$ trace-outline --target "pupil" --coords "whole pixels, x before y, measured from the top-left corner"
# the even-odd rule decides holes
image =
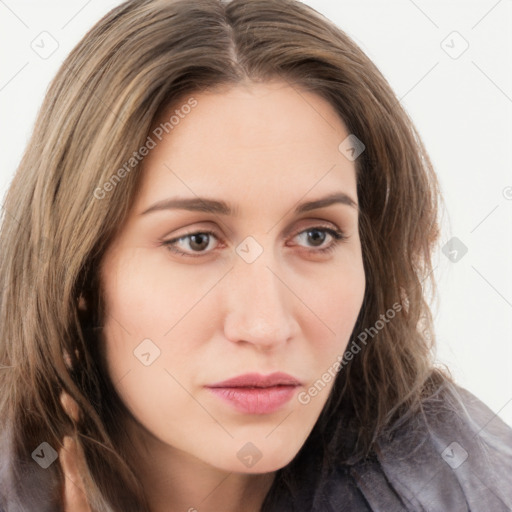
[[[205,233],[200,233],[202,234],[196,234],[191,236],[191,244],[190,244],[192,249],[203,249],[207,247],[208,245],[208,237],[209,235]],[[203,238],[203,242],[201,245],[201,238]],[[197,244],[196,241],[198,239],[200,240]]]
[[[308,236],[309,234],[311,240],[313,243],[313,245],[322,245],[325,239],[326,233],[316,229],[314,229],[308,231]]]

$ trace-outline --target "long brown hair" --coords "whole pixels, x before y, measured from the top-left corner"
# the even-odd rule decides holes
[[[310,7],[293,0],[130,0],[113,9],[88,32],[63,63],[47,92],[32,134],[5,200],[0,236],[0,365],[1,481],[4,504],[26,510],[59,510],[63,473],[58,463],[43,470],[32,458],[33,451],[45,441],[57,451],[64,436],[75,430],[88,463],[84,477],[91,506],[100,511],[148,511],[148,506],[118,422],[126,412],[108,378],[98,342],[104,316],[97,272],[104,253],[130,208],[140,176],[139,164],[124,169],[123,179],[99,195],[99,189],[145,144],[154,121],[171,105],[202,90],[245,81],[285,80],[298,90],[309,90],[328,100],[352,134],[364,143],[365,149],[356,161],[361,236],[366,282],[364,302],[353,333],[353,339],[373,326],[394,303],[403,307],[339,373],[327,403],[311,435],[293,461],[279,472],[264,506],[270,505],[286,483],[292,493],[294,478],[311,454],[318,454],[323,472],[335,462],[355,463],[370,454],[378,436],[390,431],[421,408],[421,402],[444,378],[432,363],[433,330],[425,282],[434,290],[430,254],[438,236],[438,183],[420,137],[383,75],[346,34]],[[58,398],[65,389],[80,406],[81,419],[74,423],[64,412]],[[78,308],[81,294],[92,307],[87,313]]]

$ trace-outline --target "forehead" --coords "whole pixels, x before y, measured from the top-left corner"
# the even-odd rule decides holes
[[[237,203],[241,200],[280,201],[286,197],[299,199],[310,191],[314,195],[332,191],[333,187],[352,193],[355,201],[356,178],[354,162],[347,159],[337,147],[349,135],[343,122],[332,106],[320,96],[283,82],[238,85],[212,91],[192,94],[175,103],[162,114],[151,129],[156,145],[141,164],[143,174],[138,203],[161,199],[170,194],[184,196],[196,195],[234,196],[227,198]],[[161,134],[159,139],[153,133]]]

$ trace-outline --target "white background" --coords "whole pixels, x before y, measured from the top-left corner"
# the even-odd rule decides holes
[[[446,205],[443,223],[443,245],[454,235],[467,246],[468,252],[457,262],[452,262],[441,252],[437,252],[435,275],[439,285],[439,300],[434,306],[439,360],[448,364],[457,381],[484,401],[512,426],[512,157],[512,0],[453,1],[397,0],[384,2],[376,0],[308,0],[308,4],[335,22],[366,52],[387,79],[418,128],[439,176]],[[0,99],[1,130],[0,135],[0,193],[3,198],[27,142],[46,89],[62,61],[92,25],[120,1],[50,0],[44,1],[0,0],[0,42],[1,54]],[[58,49],[45,60],[30,47],[44,30],[58,42]],[[464,44],[461,36],[470,46],[459,56]]]

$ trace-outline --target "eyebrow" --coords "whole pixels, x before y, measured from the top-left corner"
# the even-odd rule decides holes
[[[231,208],[225,201],[206,198],[197,197],[195,198],[170,198],[159,201],[155,203],[139,214],[144,215],[152,212],[164,210],[178,209],[219,214],[229,216],[237,215],[239,208]],[[349,196],[343,192],[337,192],[318,199],[301,203],[296,206],[294,213],[298,214],[330,206],[334,204],[341,204],[349,206],[359,211],[357,203]]]

